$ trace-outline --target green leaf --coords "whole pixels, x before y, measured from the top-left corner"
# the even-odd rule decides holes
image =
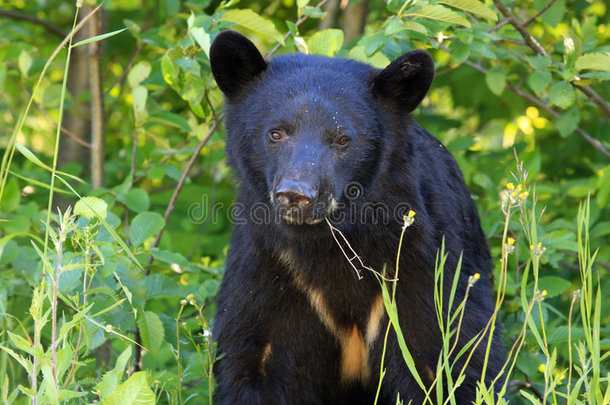
[[[39,365],[43,375],[43,379],[42,381],[41,388],[45,387],[44,388],[44,394],[43,398],[45,404],[51,404],[49,405],[59,404],[59,399],[58,395],[57,386],[55,383],[52,364],[50,359],[44,358],[39,360]]]
[[[470,28],[471,26],[469,21],[459,14],[446,7],[439,5],[426,5],[421,8],[417,10],[404,14],[407,16],[413,16],[426,18],[434,20],[447,22],[464,26]]]
[[[561,81],[554,84],[551,89],[549,93],[549,97],[551,102],[561,108],[566,109],[570,107],[574,103],[575,99],[575,93],[573,88],[571,84],[565,81]]]
[[[192,129],[188,121],[181,116],[175,113],[164,111],[156,111],[158,112],[151,113],[149,117],[148,122],[159,122],[164,125],[172,126],[187,132],[191,132]]]
[[[396,16],[392,16],[388,21],[384,31],[385,36],[391,36],[395,34],[404,30],[404,25],[403,20]]]
[[[148,195],[145,190],[139,188],[135,188],[123,195],[118,195],[117,199],[125,204],[129,209],[139,213],[147,210],[150,204]]]
[[[547,298],[557,296],[569,289],[571,285],[570,281],[566,280],[566,279],[554,276],[547,276],[539,278],[538,287],[540,291],[547,290]]]
[[[102,219],[106,219],[108,205],[105,201],[99,198],[95,197],[83,197],[75,204],[74,211],[75,215],[81,215],[86,218],[90,220],[93,218],[98,217]]]
[[[151,274],[144,279],[146,287],[146,295],[147,299],[159,297],[172,297],[174,298],[178,296],[185,295],[179,287],[174,279],[162,274]]]
[[[18,67],[20,72],[23,77],[27,77],[30,69],[33,63],[32,57],[30,55],[26,50],[22,50],[18,58]]]
[[[127,363],[131,356],[132,352],[131,345],[129,345],[117,359],[115,367],[103,376],[101,381],[95,386],[95,388],[99,394],[100,399],[104,400],[110,396],[115,390],[118,387],[123,374],[124,374]]]
[[[484,4],[477,0],[442,0],[437,3],[443,4],[457,8],[461,10],[466,11],[471,13],[482,17],[493,22],[497,21],[497,16],[494,11]]]
[[[7,70],[6,64],[2,63],[0,63],[0,93],[3,93],[5,89],[5,82],[6,78]]]
[[[141,82],[148,78],[151,72],[151,64],[145,61],[141,61],[134,65],[128,75],[127,79],[129,86],[133,89],[139,86]]]
[[[552,61],[550,56],[548,55],[537,55],[535,56],[524,56],[524,57],[528,62],[535,70],[543,70],[549,67],[550,66]]]
[[[593,53],[583,54],[576,59],[575,65],[576,69],[581,70],[595,70],[599,71],[610,72],[610,53],[605,53],[595,52]]]
[[[546,93],[547,86],[551,83],[552,77],[551,73],[549,72],[538,70],[527,76],[527,82],[529,86],[535,93],[538,97],[542,97],[542,95]]]
[[[44,163],[31,151],[25,146],[19,143],[15,143],[16,149],[27,159],[31,162],[38,166],[43,168],[52,173],[52,168]],[[57,170],[55,170],[56,175],[61,175],[70,178],[83,184],[87,184],[83,180],[76,176]]]
[[[126,30],[127,30],[127,28],[123,28],[118,30],[103,34],[80,41],[75,44],[72,45],[72,48],[94,42],[100,41],[107,38],[118,34]]]
[[[147,372],[143,371],[135,373],[126,380],[126,381],[116,388],[112,395],[102,402],[102,405],[154,405],[156,400],[154,392],[150,388],[148,383]]]
[[[487,84],[490,89],[495,95],[500,96],[504,90],[506,85],[506,73],[503,67],[496,67],[488,70],[485,79]]]
[[[205,84],[201,77],[190,72],[186,72],[184,75],[184,81],[182,87],[181,97],[185,100],[195,105],[199,105],[200,104],[205,92]]]
[[[132,221],[129,228],[129,237],[133,246],[139,246],[148,238],[154,235],[164,227],[164,221],[162,216],[155,212],[144,212],[137,215]]]
[[[403,26],[404,29],[409,30],[420,33],[426,35],[428,35],[428,30],[425,26],[421,24],[411,20],[406,20]]]
[[[449,51],[450,55],[454,58],[454,60],[460,63],[464,62],[470,54],[471,46],[457,39],[453,40],[449,46]]]
[[[283,45],[284,45],[283,35],[277,30],[272,22],[261,16],[249,9],[233,9],[225,12],[220,19],[220,21],[225,21],[232,22],[236,24],[273,39]]]
[[[384,68],[390,64],[390,60],[381,52],[377,52],[369,57],[366,54],[364,46],[360,45],[353,47],[349,52],[349,57],[353,59],[368,63],[378,68]]]
[[[168,54],[164,54],[161,59],[161,65],[164,81],[173,87],[177,85],[178,81],[178,69]]]
[[[306,6],[301,10],[303,15],[312,18],[322,18],[324,17],[326,13],[318,7],[308,6]]]
[[[566,0],[558,0],[540,16],[543,22],[551,26],[551,27],[555,27],[563,20],[566,9]],[[548,4],[548,1],[544,0],[534,0],[533,5],[533,10],[539,10]]]
[[[610,195],[610,164],[604,168],[604,169],[600,171],[599,176],[597,198],[597,202],[600,208],[605,207]],[[600,236],[607,234],[610,234],[610,223],[607,223],[606,227],[602,227],[599,222],[594,229],[596,233],[599,232]],[[593,235],[594,231],[592,230],[591,234]]]
[[[5,213],[15,211],[18,207],[21,199],[20,190],[18,182],[15,178],[11,178],[7,183],[4,189],[4,193],[0,202],[0,212]]]
[[[308,5],[310,0],[297,0],[297,7],[299,10],[303,8]]]
[[[340,50],[343,44],[344,36],[343,31],[338,29],[327,29],[314,33],[307,41],[307,46],[310,53],[328,56],[330,57]]]
[[[579,107],[574,106],[560,116],[556,122],[556,126],[562,138],[564,138],[568,136],[573,133],[578,126],[580,120],[580,116]]]
[[[132,101],[134,112],[135,117],[137,122],[140,123],[147,117],[146,105],[148,96],[148,89],[143,86],[136,86],[132,91]]]
[[[149,311],[142,312],[139,312],[137,323],[141,334],[143,346],[150,351],[153,356],[160,348],[164,340],[164,330],[162,322],[157,314]]]
[[[211,43],[210,35],[201,27],[191,28],[190,33],[200,47],[209,58],[209,54]]]

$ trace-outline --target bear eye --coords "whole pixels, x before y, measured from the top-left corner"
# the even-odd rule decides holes
[[[281,140],[284,137],[285,133],[283,130],[279,129],[273,129],[269,131],[268,130],[268,135],[269,139],[273,142],[277,142]]]
[[[345,146],[349,141],[350,140],[349,137],[344,135],[344,136],[339,137],[336,141],[336,144],[340,146]]]

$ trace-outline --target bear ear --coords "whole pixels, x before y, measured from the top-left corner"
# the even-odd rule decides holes
[[[210,57],[211,69],[219,88],[229,98],[237,97],[248,84],[258,75],[266,69],[267,64],[258,50],[252,42],[242,35],[234,31],[227,30],[218,34],[210,48]]]
[[[434,75],[434,64],[430,55],[425,50],[414,50],[404,54],[392,62],[384,69],[375,75],[369,82],[369,86],[373,95],[377,98],[385,99],[391,102],[402,111],[409,112],[413,111],[419,104],[426,94],[432,82]]]

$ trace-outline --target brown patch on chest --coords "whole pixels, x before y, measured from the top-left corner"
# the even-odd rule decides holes
[[[264,376],[266,376],[266,370],[270,357],[272,353],[272,346],[270,342],[264,347],[262,354],[259,369],[260,373]]]
[[[385,309],[382,294],[381,296],[381,292],[375,299],[371,307],[367,324],[366,328],[366,332],[365,339],[367,346],[370,347],[374,342],[379,334],[382,324],[382,320],[385,313]]]
[[[370,375],[370,368],[368,362],[368,351],[361,333],[355,324],[351,330],[345,330],[340,337],[342,351],[341,372],[341,377],[343,381],[349,381],[358,380],[362,382],[367,382]]]
[[[306,283],[294,267],[295,261],[289,251],[284,253],[278,258],[293,271],[294,281],[297,289],[304,293],[321,321],[340,344],[341,352],[341,365],[340,370],[341,380],[345,382],[358,381],[366,384],[370,378],[369,352],[380,331],[381,321],[385,312],[381,293],[375,298],[369,310],[369,314],[365,331],[360,330],[355,322],[350,326],[339,325],[334,317],[323,291]]]

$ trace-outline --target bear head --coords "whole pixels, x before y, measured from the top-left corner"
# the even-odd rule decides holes
[[[309,229],[331,216],[341,212],[346,206],[346,200],[363,199],[376,175],[382,168],[389,139],[407,135],[408,114],[417,107],[428,91],[434,75],[434,66],[430,55],[422,50],[413,50],[397,58],[384,69],[376,69],[369,65],[352,60],[300,54],[280,55],[267,62],[251,41],[236,32],[224,31],[215,38],[210,50],[211,69],[218,85],[226,97],[227,152],[230,165],[234,168],[241,184],[239,199],[266,205],[280,222],[295,229]],[[393,145],[400,145],[401,139],[394,139]]]

